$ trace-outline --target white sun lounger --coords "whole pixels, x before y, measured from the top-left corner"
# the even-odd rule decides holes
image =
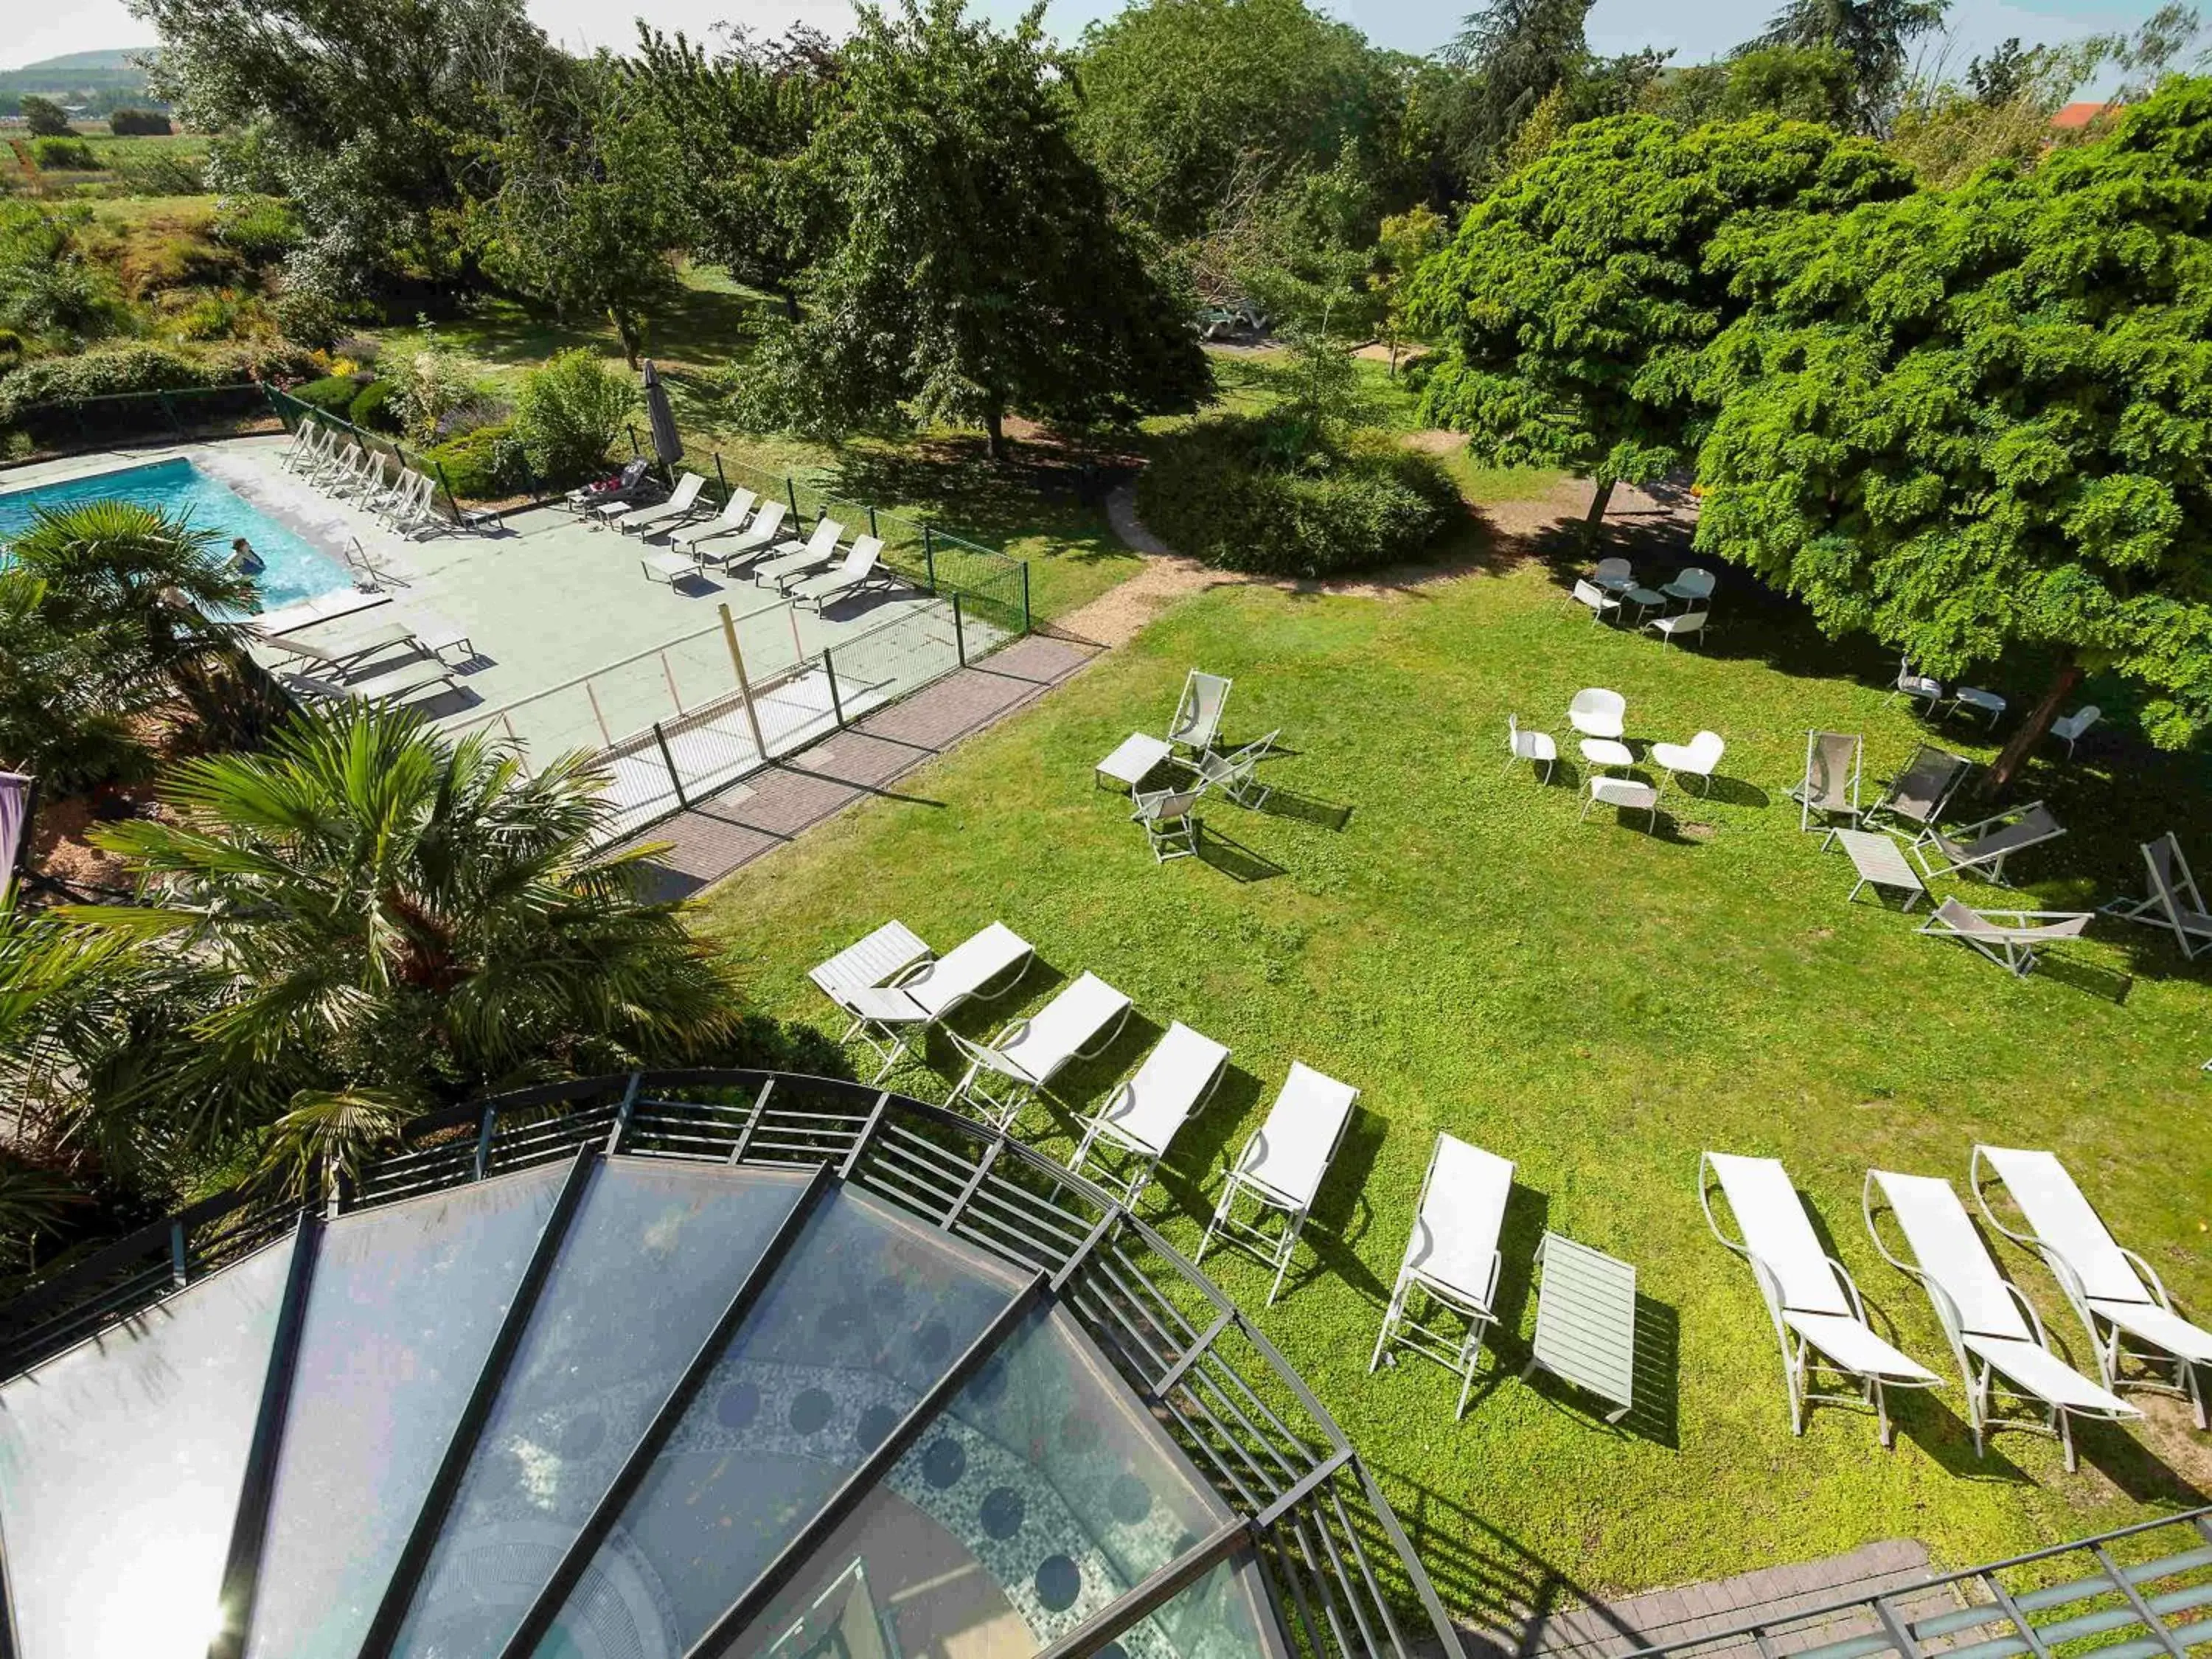
[[[2146,1260],[2117,1242],[2063,1164],[2051,1152],[1975,1146],[1970,1163],[1970,1184],[1984,1215],[2005,1236],[2039,1251],[2089,1335],[2105,1386],[2116,1393],[2124,1385],[2173,1394],[2191,1401],[2197,1428],[2208,1427],[2207,1406],[2197,1367],[2212,1368],[2212,1333],[2176,1314],[2161,1279]],[[2002,1183],[2027,1225],[2025,1232],[2007,1225],[1992,1206],[1984,1184],[1990,1172]],[[2121,1361],[2127,1358],[2173,1369],[2173,1381],[2120,1377]],[[2126,1336],[2150,1346],[2150,1353],[2124,1346]]]
[[[2139,1418],[2141,1413],[2067,1364],[2049,1349],[2038,1315],[2018,1288],[2002,1275],[1948,1181],[1875,1170],[1869,1170],[1862,1195],[1867,1228],[1886,1259],[1922,1284],[1946,1330],[1964,1382],[1977,1453],[1981,1454],[1988,1434],[2006,1426],[2050,1433],[2061,1441],[2066,1469],[2075,1469],[2071,1421],[2075,1415],[2111,1419]],[[1876,1222],[1876,1192],[1886,1200],[1914,1261],[1901,1260],[1885,1244]],[[2043,1423],[1992,1415],[1999,1395],[2042,1410]]]
[[[1023,1106],[1042,1092],[1061,1070],[1078,1058],[1093,1058],[1109,1046],[1126,1022],[1132,1004],[1129,997],[1087,971],[1060,992],[1034,1016],[1013,1021],[987,1045],[948,1032],[955,1045],[970,1061],[967,1071],[947,1100],[948,1106],[975,1105],[986,1119],[1002,1130],[1011,1127]],[[983,1081],[985,1073],[1003,1080],[1003,1097],[992,1095]]]
[[[2019,976],[2025,977],[2035,966],[2037,946],[2082,936],[2094,913],[1974,910],[1954,897],[1946,898],[1917,932],[1959,939]]]
[[[1183,1124],[1203,1105],[1225,1073],[1230,1049],[1180,1022],[1175,1022],[1149,1054],[1133,1079],[1118,1085],[1100,1111],[1089,1119],[1068,1169],[1079,1175],[1091,1162],[1091,1180],[1122,1195],[1125,1204],[1133,1207]],[[1127,1158],[1126,1173],[1106,1169],[1098,1155],[1101,1142]]]
[[[435,656],[426,656],[363,680],[336,680],[305,673],[285,675],[283,683],[331,701],[367,703],[414,702],[419,694],[435,687],[449,692],[456,689],[451,671]]]
[[[878,569],[883,545],[879,538],[864,535],[856,538],[844,562],[835,568],[796,582],[785,595],[794,604],[809,604],[820,613],[829,603],[883,579]]]
[[[856,1034],[869,1042],[884,1061],[874,1080],[880,1082],[909,1051],[908,1042],[921,1037],[970,998],[1000,994],[1018,982],[1034,956],[1033,947],[1000,923],[994,922],[943,957],[918,967],[893,984],[850,989],[841,1000],[857,1022]]]
[[[719,514],[696,526],[678,532],[670,538],[671,546],[678,550],[695,551],[700,543],[716,537],[736,534],[742,529],[758,497],[750,489],[739,489],[732,492]]]
[[[1217,1237],[1247,1249],[1276,1268],[1267,1302],[1274,1301],[1322,1182],[1340,1145],[1359,1091],[1294,1061],[1264,1124],[1245,1142],[1200,1243],[1195,1260],[1200,1261]],[[1249,1224],[1236,1218],[1232,1210],[1239,1196],[1252,1198],[1261,1212]],[[1262,1224],[1270,1207],[1285,1212],[1279,1237],[1270,1238]]]
[[[812,533],[803,544],[794,538],[778,544],[775,556],[752,572],[755,582],[781,587],[786,580],[810,573],[830,562],[844,529],[840,522],[824,518],[818,520]]]
[[[704,560],[715,562],[728,569],[757,556],[775,544],[781,535],[787,507],[781,500],[763,503],[750,526],[738,532],[720,532],[697,538],[690,544]]]
[[[1413,1225],[1370,1360],[1370,1375],[1387,1356],[1393,1340],[1435,1359],[1462,1378],[1455,1419],[1463,1416],[1479,1364],[1482,1337],[1495,1317],[1495,1297],[1502,1262],[1498,1247],[1514,1167],[1511,1162],[1448,1134],[1438,1134],[1422,1184]],[[1466,1321],[1466,1332],[1459,1335],[1424,1324],[1407,1308],[1415,1290]]]
[[[2040,801],[2001,813],[1948,834],[1931,825],[1913,842],[1913,852],[1929,877],[1969,870],[1996,884],[2003,884],[2006,861],[2014,854],[2058,838],[2067,832]],[[1933,860],[1939,856],[1943,861],[1940,869]]]
[[[854,1023],[840,1040],[847,1042],[860,1031],[865,1018],[854,1013],[849,1000],[852,993],[895,983],[902,975],[933,957],[932,948],[902,923],[893,920],[808,971],[810,980],[841,1010],[853,1018]]]
[[[1233,680],[1195,670],[1188,671],[1185,684],[1166,735],[1170,744],[1203,753],[1211,749],[1218,733],[1220,723]]]
[[[416,644],[413,629],[403,621],[392,620],[366,628],[319,637],[305,630],[262,636],[260,641],[274,650],[316,664],[343,676],[363,662],[395,646]]]
[[[664,527],[672,530],[696,515],[697,498],[706,482],[702,475],[687,471],[681,476],[670,499],[661,504],[618,513],[606,507],[600,511],[611,514],[615,527],[624,533],[649,535]]]
[[[2126,920],[2171,929],[2186,959],[2212,949],[2212,919],[2176,835],[2170,832],[2158,841],[2141,845],[2148,872],[2148,895],[2140,901],[2117,900],[2103,907],[2104,912]]]
[[[1699,1200],[1714,1237],[1750,1264],[1780,1346],[1792,1433],[1802,1435],[1807,1407],[1814,1402],[1872,1406],[1881,1445],[1893,1444],[1893,1434],[1887,1410],[1886,1387],[1940,1387],[1942,1379],[1875,1333],[1867,1322],[1860,1294],[1848,1271],[1824,1250],[1791,1179],[1779,1160],[1705,1152],[1699,1160]],[[1717,1183],[1734,1217],[1741,1238],[1730,1239],[1713,1211],[1712,1196]],[[1856,1381],[1856,1393],[1816,1392],[1823,1370]]]

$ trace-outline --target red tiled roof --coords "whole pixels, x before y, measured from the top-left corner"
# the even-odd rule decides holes
[[[2086,128],[2108,110],[2118,107],[2100,100],[2070,102],[2052,117],[2050,125],[2054,130],[2075,131]]]

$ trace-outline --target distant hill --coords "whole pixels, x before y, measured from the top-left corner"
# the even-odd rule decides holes
[[[65,54],[10,70],[0,70],[0,114],[15,114],[18,99],[26,93],[41,95],[70,106],[82,106],[93,114],[103,115],[118,106],[148,106],[150,101],[146,88],[146,72],[134,59],[152,56],[155,48],[107,49]]]

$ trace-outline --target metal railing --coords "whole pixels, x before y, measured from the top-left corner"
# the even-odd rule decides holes
[[[1044,1650],[1042,1659],[1093,1655],[1162,1609],[1177,1590],[1222,1562],[1249,1556],[1261,1566],[1268,1605],[1292,1649],[1320,1659],[1411,1659],[1401,1617],[1414,1619],[1419,1647],[1463,1659],[1460,1640],[1389,1504],[1333,1419],[1279,1352],[1231,1301],[1160,1235],[1103,1190],[1005,1133],[949,1109],[853,1081],[748,1070],[699,1069],[553,1083],[423,1115],[408,1126],[401,1151],[368,1167],[359,1184],[330,1182],[325,1210],[334,1214],[397,1201],[564,1159],[617,1157],[817,1169],[1039,1278],[1043,1294],[1081,1326],[1236,1517]],[[268,1200],[240,1192],[210,1200],[185,1234],[158,1223],[0,1310],[0,1376],[12,1375],[106,1324],[137,1312],[242,1252],[198,1254],[192,1240],[226,1221],[240,1231],[269,1211]]]
[[[0,427],[0,430],[25,435],[31,452],[20,459],[36,459],[137,443],[198,441],[275,431],[280,419],[265,387],[258,383],[248,383],[51,399],[20,409]]]

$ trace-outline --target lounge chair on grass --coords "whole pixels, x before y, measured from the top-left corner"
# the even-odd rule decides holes
[[[1700,731],[1684,746],[1663,742],[1653,744],[1650,752],[1653,763],[1667,770],[1678,782],[1681,777],[1693,775],[1701,779],[1701,793],[1709,793],[1711,777],[1725,750],[1724,739],[1711,731]]]
[[[902,923],[893,920],[808,971],[811,981],[840,1009],[854,1019],[840,1042],[849,1042],[865,1024],[865,1017],[854,1013],[848,999],[851,993],[889,985],[934,955],[930,947]]]
[[[1060,992],[1036,1015],[1013,1021],[988,1044],[975,1042],[953,1031],[947,1034],[970,1064],[947,1100],[948,1106],[970,1105],[1000,1130],[1010,1128],[1024,1106],[1041,1095],[1061,1070],[1078,1058],[1094,1058],[1109,1046],[1127,1022],[1131,999],[1087,971]],[[986,1075],[1000,1081],[1002,1094],[994,1096],[986,1085]]]
[[[1202,754],[1211,750],[1218,736],[1226,702],[1234,682],[1228,678],[1191,669],[1188,673],[1185,684],[1165,737],[1171,745]]]
[[[741,488],[732,492],[720,513],[713,518],[677,532],[670,537],[670,546],[678,550],[696,552],[700,544],[712,538],[733,534],[741,530],[758,498],[755,491]]]
[[[1959,939],[2022,978],[2033,969],[2039,945],[2082,936],[2094,913],[1974,910],[1953,896],[1944,900],[1918,931],[1922,933]]]
[[[673,492],[664,502],[627,510],[619,504],[611,504],[593,509],[596,520],[611,524],[623,533],[651,534],[664,530],[672,531],[696,516],[698,496],[706,482],[702,475],[687,471],[678,480]]]
[[[1570,725],[1585,736],[1617,740],[1624,735],[1626,703],[1621,694],[1601,688],[1588,688],[1577,692],[1571,702],[1568,713]]]
[[[1910,657],[1902,658],[1891,696],[1886,702],[1894,702],[1899,696],[1906,696],[1922,708],[1924,714],[1932,719],[1948,697],[1941,682],[1934,678],[1915,672]]]
[[[1012,988],[1023,977],[1034,957],[1034,947],[1000,923],[994,922],[944,956],[911,969],[892,983],[849,988],[840,1002],[857,1022],[854,1034],[866,1041],[883,1061],[874,1080],[879,1082],[911,1051],[910,1044],[926,1038],[927,1029],[941,1022],[972,998],[992,998]]]
[[[2142,1413],[2067,1364],[2051,1350],[2036,1312],[2016,1285],[2002,1276],[1949,1182],[1874,1169],[1866,1177],[1862,1206],[1868,1231],[1887,1261],[1923,1285],[1950,1340],[1967,1396],[1968,1416],[1978,1455],[1989,1433],[2007,1426],[2051,1434],[2061,1442],[2066,1470],[2076,1468],[2071,1421],[2077,1416],[2112,1420],[2139,1418]],[[1887,1204],[1912,1260],[1905,1261],[1889,1250],[1877,1224],[1877,1194]],[[2042,1412],[2043,1422],[1995,1415],[1999,1403],[2008,1400]]]
[[[340,678],[350,674],[368,659],[399,645],[419,650],[413,629],[404,622],[393,620],[322,635],[307,630],[263,636],[260,642],[288,655],[315,665]]]
[[[1089,1120],[1068,1168],[1080,1175],[1090,1163],[1089,1178],[1111,1191],[1118,1191],[1127,1206],[1133,1207],[1184,1123],[1201,1108],[1225,1073],[1230,1049],[1178,1021],[1171,1025],[1132,1079],[1117,1085],[1102,1109]],[[1103,1152],[1116,1154],[1123,1167],[1120,1173],[1106,1166]]]
[[[1276,1269],[1267,1301],[1274,1301],[1323,1177],[1340,1147],[1359,1091],[1294,1061],[1264,1124],[1245,1141],[1194,1257],[1199,1262],[1218,1237],[1251,1251]],[[1239,1198],[1251,1199],[1259,1211],[1251,1223],[1239,1220],[1233,1212]],[[1279,1235],[1270,1238],[1263,1223],[1271,1208],[1285,1214]]]
[[[2037,802],[2002,813],[1948,834],[1930,825],[1914,842],[1911,848],[1928,876],[1970,872],[1998,884],[2005,884],[2005,865],[2011,855],[2063,836],[2066,832],[2041,802]]]
[[[751,573],[757,583],[782,589],[786,582],[813,572],[832,562],[844,528],[838,521],[819,518],[811,536],[803,543],[793,538],[778,544],[774,556]]]
[[[729,570],[762,555],[778,542],[787,509],[785,502],[771,501],[762,504],[749,526],[736,532],[715,532],[696,538],[689,544],[705,562],[716,563]]]
[[[297,672],[284,676],[284,684],[328,701],[368,703],[420,702],[419,694],[438,687],[447,692],[458,690],[451,672],[436,656],[426,656],[362,680],[336,679]]]
[[[1674,579],[1662,586],[1658,591],[1669,600],[1681,603],[1686,607],[1694,607],[1698,602],[1709,599],[1716,590],[1716,579],[1711,572],[1702,568],[1690,567],[1680,570]]]
[[[1577,579],[1571,588],[1572,598],[1590,611],[1593,623],[1600,619],[1612,617],[1621,609],[1622,601],[1618,595],[1608,592],[1589,580]]]
[[[2010,1149],[1977,1145],[1970,1159],[1970,1183],[1983,1214],[2005,1236],[2040,1253],[2080,1319],[2096,1352],[2103,1384],[2116,1394],[2124,1385],[2172,1394],[2190,1401],[2198,1429],[2208,1427],[2207,1403],[2197,1367],[2212,1369],[2212,1333],[2176,1314],[2160,1278],[2147,1261],[2118,1242],[2063,1164],[2048,1151]],[[2025,1222],[2025,1231],[2007,1225],[1993,1208],[1985,1185],[1992,1176],[2002,1184]],[[2124,1358],[2172,1370],[2172,1381],[2121,1376]],[[2129,1337],[2148,1346],[2148,1352],[2124,1346]]]
[[[1502,1262],[1498,1244],[1513,1173],[1511,1162],[1447,1134],[1439,1134],[1422,1182],[1413,1225],[1370,1360],[1370,1374],[1388,1357],[1394,1340],[1437,1360],[1462,1379],[1455,1416],[1462,1418],[1476,1374],[1483,1335],[1495,1318],[1496,1293]],[[1463,1334],[1423,1324],[1409,1304],[1417,1292],[1425,1299],[1419,1311],[1434,1319],[1442,1309],[1466,1322]]]
[[[1809,829],[1811,817],[1817,812],[1825,818],[1841,817],[1854,828],[1864,814],[1859,805],[1863,748],[1862,736],[1812,730],[1808,732],[1804,777],[1786,793],[1801,804],[1801,832]]]
[[[1802,1435],[1807,1406],[1818,1402],[1872,1407],[1882,1446],[1893,1443],[1885,1393],[1886,1387],[1940,1387],[1942,1379],[1875,1333],[1866,1321],[1863,1300],[1848,1271],[1824,1250],[1784,1166],[1778,1160],[1705,1152],[1699,1159],[1699,1200],[1714,1237],[1750,1265],[1780,1346],[1792,1433]],[[1730,1239],[1713,1211],[1715,1186],[1725,1199],[1741,1237]],[[1854,1393],[1817,1392],[1824,1375],[1853,1381]]]
[[[1936,824],[1973,765],[1969,760],[1927,744],[1918,748],[1904,770],[1899,773],[1862,817],[1870,828],[1879,817],[1926,829]]]
[[[1648,813],[1648,828],[1656,834],[1656,806],[1660,795],[1659,787],[1634,779],[1594,773],[1588,780],[1587,798],[1577,822],[1585,821],[1590,811],[1601,802],[1623,811],[1643,810]]]
[[[1509,714],[1509,748],[1508,771],[1516,761],[1527,760],[1544,769],[1544,781],[1548,784],[1558,757],[1556,741],[1548,732],[1519,727],[1516,714]]]
[[[1672,615],[1664,615],[1651,618],[1644,623],[1644,629],[1659,633],[1663,647],[1680,640],[1688,644],[1695,644],[1710,619],[1710,611],[1698,610]]]
[[[819,614],[829,604],[886,579],[878,568],[883,543],[875,536],[857,536],[845,560],[834,568],[795,582],[785,595],[795,605],[811,605]]]
[[[1198,854],[1199,823],[1194,809],[1206,787],[1202,781],[1184,789],[1133,793],[1132,820],[1143,825],[1157,863]]]
[[[1226,755],[1209,750],[1200,751],[1195,760],[1180,763],[1188,768],[1204,787],[1217,789],[1238,805],[1255,810],[1263,805],[1272,790],[1256,781],[1256,765],[1267,756],[1279,733],[1279,727]]]
[[[1632,562],[1625,557],[1610,556],[1598,561],[1587,579],[1600,587],[1612,592],[1623,592],[1636,586]]]
[[[2148,872],[2148,894],[2140,901],[2116,900],[2103,907],[2103,912],[2126,920],[2171,929],[2186,959],[2212,949],[2212,912],[2209,912],[2176,836],[2171,832],[2158,841],[2141,846]]]

